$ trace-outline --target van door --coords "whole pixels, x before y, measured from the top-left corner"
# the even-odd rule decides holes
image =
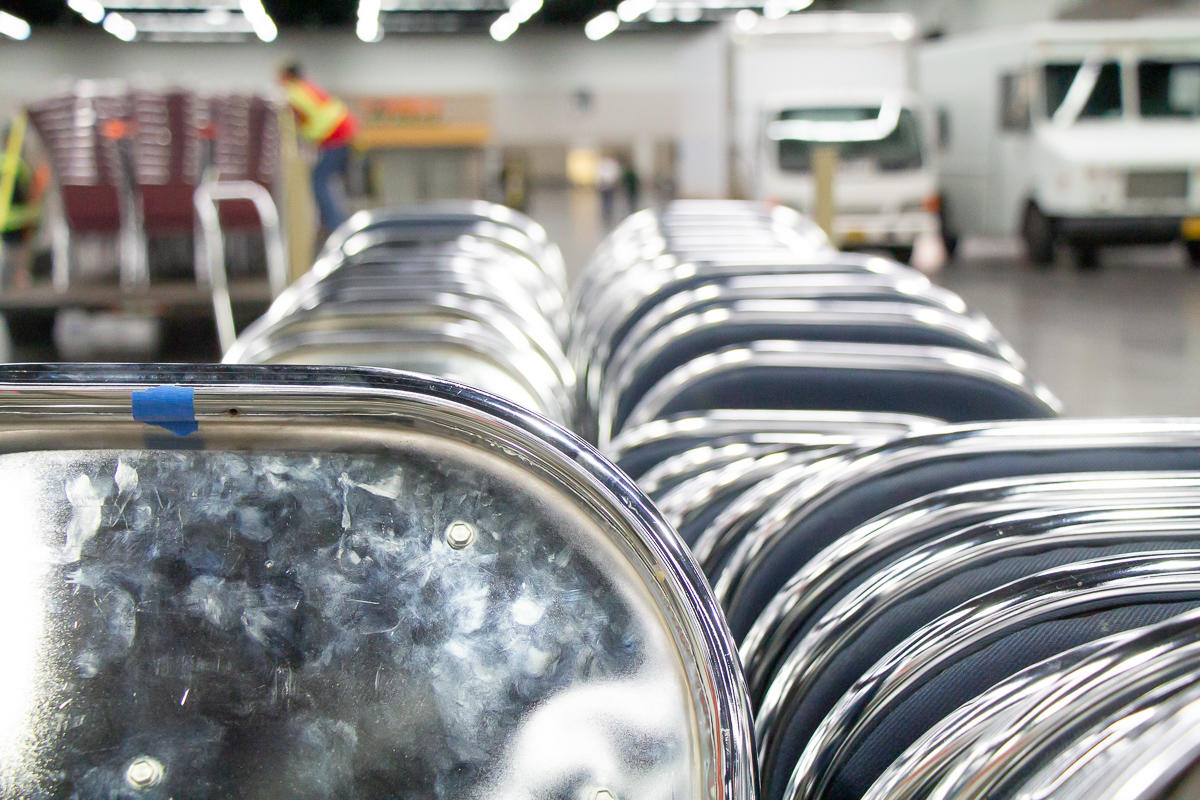
[[[997,134],[993,137],[992,174],[996,180],[989,195],[988,217],[992,223],[989,227],[993,233],[1010,234],[1019,230],[1026,202],[1033,192],[1031,159],[1033,155],[1031,134],[1034,87],[1033,74],[1027,67],[1003,72],[999,77],[999,109]]]

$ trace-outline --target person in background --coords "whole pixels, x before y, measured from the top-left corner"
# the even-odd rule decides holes
[[[640,179],[630,159],[622,159],[620,180],[628,203],[628,213],[632,214],[640,209]]]
[[[595,171],[595,184],[600,194],[602,220],[606,226],[610,226],[614,223],[615,203],[615,198],[620,177],[620,165],[611,155],[603,155],[597,161]]]
[[[7,262],[4,272],[11,275],[14,284],[23,285],[28,282],[32,259],[31,244],[40,224],[42,207],[42,200],[49,182],[49,167],[41,163],[36,169],[32,168],[20,152],[16,153],[11,165],[15,172],[10,181],[12,192],[6,203],[0,203],[0,210],[6,210],[0,221],[0,235],[3,243],[0,252]],[[6,185],[2,173],[9,164],[7,157],[0,166],[0,186]],[[6,131],[0,138],[0,143],[9,142],[10,131]]]
[[[304,78],[299,64],[291,63],[282,68],[278,77],[286,93],[288,102],[297,117],[298,129],[302,136],[317,147],[317,160],[312,168],[312,185],[322,227],[327,234],[335,229],[348,217],[344,194],[334,183],[338,178],[344,181],[348,169],[350,145],[358,130],[358,123],[344,102],[328,94],[315,84]]]

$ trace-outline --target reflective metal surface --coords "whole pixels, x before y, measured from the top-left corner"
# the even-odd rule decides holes
[[[845,532],[889,508],[858,507],[844,519],[846,527],[839,530],[824,528],[818,537],[789,537],[812,517],[838,502],[838,498],[860,488],[936,469],[936,475],[912,484],[911,494],[896,497],[899,503],[951,485],[1017,474],[1039,474],[1064,471],[1052,467],[1054,454],[1075,453],[1073,471],[1082,468],[1079,464],[1090,459],[1096,463],[1088,469],[1134,469],[1134,461],[1139,469],[1199,469],[1200,460],[1194,460],[1200,440],[1200,423],[1191,419],[1159,419],[1016,421],[954,426],[893,441],[855,456],[849,455],[824,463],[803,481],[783,490],[752,531],[738,542],[725,573],[714,587],[740,639],[787,579],[739,587],[746,574],[774,561],[795,564],[797,572],[807,559],[788,555],[788,547],[801,543],[814,554]],[[994,465],[985,472],[945,468],[988,457],[1013,458],[1004,465]],[[1113,451],[1121,453],[1120,462],[1114,460]]]
[[[723,349],[694,359],[664,376],[640,398],[628,415],[626,425],[635,426],[664,415],[696,409],[714,395],[737,395],[747,408],[829,408],[829,398],[819,391],[810,397],[789,389],[810,371],[810,378],[823,377],[842,404],[834,407],[870,412],[896,412],[938,417],[952,421],[981,418],[965,406],[968,396],[995,393],[989,401],[1003,407],[1004,419],[1055,416],[1059,407],[1056,398],[1046,389],[1001,360],[951,348],[902,345],[843,344],[828,342],[759,341]],[[850,384],[856,373],[911,386],[907,393],[854,391]],[[928,383],[941,377],[960,380],[974,387],[970,393],[964,384],[955,386],[954,401],[948,385],[942,393],[923,390],[916,377],[922,373]],[[756,376],[762,384],[774,384],[777,389],[770,397],[747,387],[747,382]]]
[[[8,655],[0,692],[6,744],[0,758],[7,793],[24,796],[489,797],[755,797],[748,710],[735,652],[710,593],[682,544],[630,483],[576,439],[517,407],[466,387],[418,376],[347,368],[13,366],[0,370],[0,473],[10,498],[9,555],[1,561]],[[165,383],[192,389],[190,426],[171,434],[151,422],[135,394]]]
[[[1156,797],[1197,758],[1195,730],[1200,671],[1200,647],[1197,642],[1197,612],[1192,610],[1159,624],[1116,634],[1076,648],[1020,672],[959,708],[920,738],[874,783],[869,798],[978,798],[1000,796],[1093,798],[1098,797]]]
[[[1184,503],[1200,494],[1200,472],[1134,473],[1102,472],[1012,477],[961,485],[902,504],[841,536],[805,564],[774,597],[741,642],[740,651],[747,670],[752,699],[759,700],[775,674],[779,661],[820,611],[871,577],[880,564],[895,560],[917,546],[948,533],[1019,512],[1070,513],[1150,503]]]

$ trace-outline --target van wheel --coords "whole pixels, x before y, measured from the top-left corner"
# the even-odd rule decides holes
[[[1053,261],[1054,253],[1055,235],[1052,221],[1043,214],[1032,200],[1026,207],[1022,227],[1022,235],[1028,259],[1034,264],[1042,266],[1048,265]]]
[[[889,248],[890,255],[897,261],[903,264],[910,265],[914,249],[912,246],[897,246]]]
[[[1200,241],[1186,241],[1185,246],[1189,265],[1194,269],[1200,269]]]
[[[1096,246],[1091,245],[1075,244],[1073,248],[1076,267],[1081,270],[1091,271],[1099,268],[1098,250]]]

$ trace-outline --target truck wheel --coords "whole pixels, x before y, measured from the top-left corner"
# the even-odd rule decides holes
[[[1032,200],[1026,207],[1022,227],[1022,234],[1028,259],[1034,264],[1042,266],[1048,265],[1053,261],[1055,238],[1052,221],[1043,214]]]
[[[1098,248],[1093,245],[1076,244],[1073,248],[1075,263],[1078,269],[1089,271],[1099,269]]]
[[[1194,269],[1200,269],[1200,241],[1186,241],[1185,246],[1189,265]]]
[[[888,249],[893,259],[903,264],[910,264],[912,257],[914,248],[911,246],[895,246]]]
[[[946,206],[946,201],[943,195],[939,210],[939,226],[947,259],[948,261],[953,259],[956,253],[959,242],[959,237],[950,224]]]

